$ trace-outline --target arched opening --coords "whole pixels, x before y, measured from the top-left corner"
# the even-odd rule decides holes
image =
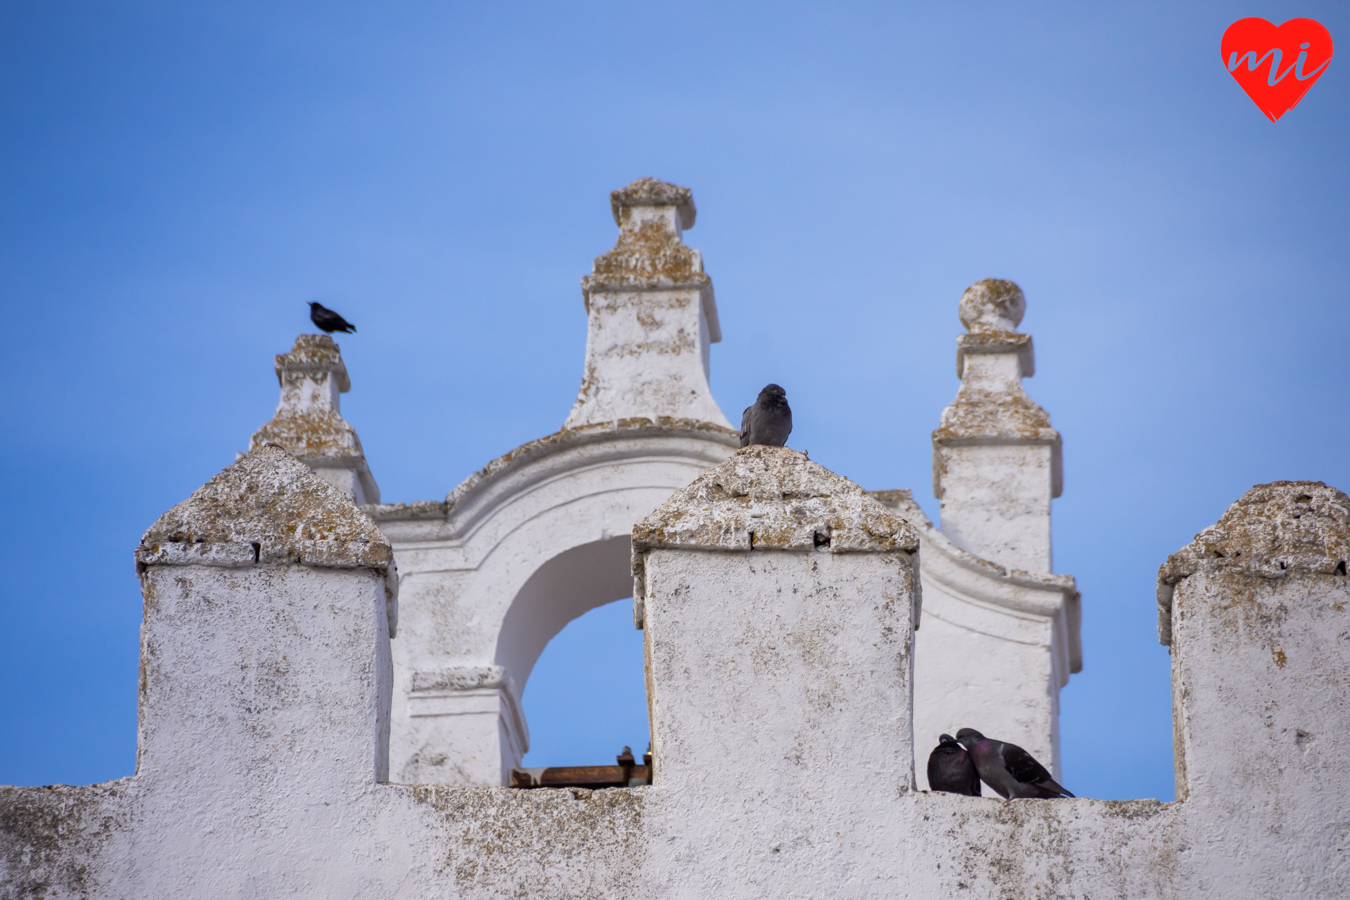
[[[631,599],[624,599],[593,608],[568,624],[543,650],[523,694],[522,706],[530,728],[531,748],[522,761],[521,768],[565,766],[612,765],[623,746],[629,746],[640,760],[649,740],[642,634],[633,627]]]
[[[622,746],[629,745],[640,758],[647,742],[646,707],[641,635],[633,626],[631,603],[620,602],[631,598],[630,540],[626,535],[576,546],[548,560],[523,584],[505,615],[496,648],[496,663],[504,667],[522,698],[531,739],[524,766],[610,765]],[[546,647],[551,648],[540,670],[536,671]]]

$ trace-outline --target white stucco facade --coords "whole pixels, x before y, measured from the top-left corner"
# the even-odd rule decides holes
[[[915,789],[911,711],[914,623],[922,614],[920,533],[860,488],[786,448],[749,447],[701,474],[632,529],[657,762],[652,786],[594,791],[386,783],[391,672],[389,626],[397,581],[391,547],[358,507],[277,446],[255,449],[155,523],[136,552],[146,611],[142,650],[140,755],[135,776],[91,787],[0,788],[0,897],[643,898],[892,897],[1343,897],[1349,844],[1348,738],[1350,497],[1316,482],[1257,486],[1160,570],[1160,630],[1174,657],[1178,801],[1017,800],[937,794]]]
[[[1082,665],[1081,602],[1073,577],[1052,572],[1051,502],[1063,489],[1061,437],[1021,385],[1035,371],[1031,337],[1016,332],[1026,301],[1012,282],[980,281],[961,298],[957,394],[933,434],[935,492],[943,504],[937,528],[904,490],[867,491],[789,448],[742,448],[708,390],[710,344],[721,338],[711,282],[682,236],[696,216],[690,191],[644,178],[611,196],[620,239],[582,283],[589,326],[582,386],[564,428],[494,460],[438,501],[383,505],[354,430],[337,407],[350,382],[334,341],[307,334],[276,361],[282,402],[247,454],[157,521],[135,553],[145,603],[137,774],[102,786],[0,787],[0,897],[915,897],[1339,897],[1350,873],[1350,744],[1350,497],[1316,482],[1257,486],[1159,570],[1159,633],[1172,655],[1178,801],[1003,800],[928,793],[920,769],[938,733],[969,725],[1022,745],[1059,772],[1058,692]],[[643,635],[655,771],[651,786],[597,791],[500,787],[530,744],[520,694],[546,642],[587,609],[630,596]]]
[[[699,254],[682,240],[697,216],[690,190],[642,178],[610,196],[619,239],[581,282],[588,327],[582,381],[574,407],[559,432],[517,448],[473,475],[441,501],[366,506],[392,543],[402,577],[402,633],[394,648],[395,681],[391,764],[395,779],[413,783],[503,785],[530,745],[521,696],[536,659],[552,636],[589,609],[632,594],[626,569],[631,528],[661,502],[734,450],[736,435],[709,391],[710,345],[721,339],[715,294]],[[1082,665],[1078,593],[1071,577],[1051,574],[1050,501],[1062,488],[1059,435],[1020,385],[1035,369],[1030,337],[1016,332],[1026,301],[1011,282],[983,281],[961,298],[960,315],[971,332],[957,340],[959,391],[934,437],[934,487],[943,504],[942,531],[934,528],[902,490],[876,492],[921,531],[925,577],[934,587],[932,626],[917,637],[915,723],[923,742],[972,722],[1030,749],[1059,773],[1058,692]],[[975,663],[1004,677],[979,677]]]

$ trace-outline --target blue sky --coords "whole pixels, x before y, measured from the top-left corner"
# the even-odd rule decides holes
[[[1065,783],[1080,796],[1172,796],[1168,654],[1155,640],[1156,568],[1255,482],[1309,478],[1347,489],[1350,91],[1339,60],[1279,123],[1268,122],[1222,67],[1219,37],[1239,17],[1318,18],[1338,41],[1350,39],[1350,7],[1335,3],[887,4],[37,3],[0,5],[0,422],[0,560],[0,783],[95,782],[134,769],[139,594],[130,552],[156,517],[230,462],[277,403],[271,359],[307,327],[305,300],[322,299],[360,326],[340,343],[355,387],[343,400],[387,501],[439,498],[486,461],[562,425],[578,385],[586,328],[578,281],[615,237],[606,193],[644,174],[692,187],[699,221],[687,235],[715,281],[725,341],[713,348],[713,393],[733,417],[767,380],[785,385],[794,406],[794,447],[869,488],[910,487],[932,516],[929,434],[957,388],[953,359],[960,292],[981,277],[1013,278],[1025,289],[1039,364],[1027,387],[1063,434],[1066,488],[1054,511],[1056,570],[1075,575],[1083,592],[1085,668],[1061,695]],[[644,737],[631,627],[622,604],[591,613],[549,646],[526,693],[536,764],[601,761]],[[555,713],[568,696],[594,699],[597,719]]]

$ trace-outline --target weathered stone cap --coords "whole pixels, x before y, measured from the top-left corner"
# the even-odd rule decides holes
[[[589,311],[591,293],[683,289],[711,290],[711,278],[704,272],[701,253],[684,244],[678,232],[662,220],[622,221],[615,247],[594,259],[591,274],[582,278],[582,288]],[[615,207],[617,217],[622,206],[656,206],[673,204],[631,202]],[[652,184],[677,191],[689,190],[657,182]],[[681,212],[682,227],[687,228],[691,222],[686,222]],[[635,183],[617,194],[623,194],[634,188]]]
[[[675,494],[631,530],[634,549],[675,548],[739,551],[770,549],[846,552],[917,551],[920,538],[911,526],[869,495],[857,484],[832,472],[793,449],[758,445],[740,449],[724,462],[707,470],[688,486]]]
[[[330,335],[302,333],[298,335],[292,350],[288,353],[275,355],[274,365],[279,385],[283,385],[283,374],[288,371],[301,372],[332,372],[341,393],[349,392],[351,388],[349,376],[341,356],[339,347]]]
[[[1158,573],[1159,630],[1161,643],[1170,644],[1171,610],[1175,584],[1200,571],[1276,579],[1294,572],[1344,576],[1350,556],[1350,496],[1321,482],[1281,481],[1253,487],[1231,506],[1215,525],[1201,531],[1190,545],[1170,556]]]
[[[144,535],[137,556],[138,567],[162,564],[244,565],[287,562],[319,567],[393,569],[392,549],[378,528],[349,498],[320,479],[304,464],[274,444],[253,449],[163,515]]]
[[[686,230],[695,226],[696,210],[691,189],[665,182],[649,177],[642,177],[617,190],[611,192],[611,207],[615,225],[622,225],[621,210],[625,208],[674,206],[679,216],[681,228]]]

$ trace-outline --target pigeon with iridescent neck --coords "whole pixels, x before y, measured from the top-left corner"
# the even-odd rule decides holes
[[[1017,745],[987,738],[975,729],[963,728],[957,732],[957,740],[967,751],[981,779],[1005,799],[1032,798],[1058,798],[1074,796],[1055,781],[1047,769],[1026,751]]]

